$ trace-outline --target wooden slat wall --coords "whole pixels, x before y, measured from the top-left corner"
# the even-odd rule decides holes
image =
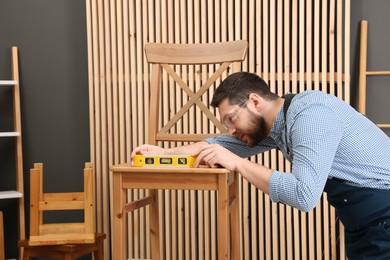
[[[145,60],[143,45],[147,42],[189,43],[212,42],[245,39],[249,42],[248,56],[242,67],[244,71],[256,72],[268,82],[272,90],[281,95],[286,92],[296,93],[309,89],[315,89],[334,94],[349,103],[349,50],[350,0],[233,0],[229,1],[183,0],[86,0],[87,13],[90,110],[90,131],[91,157],[96,166],[97,230],[107,233],[108,238],[105,242],[105,259],[110,259],[111,229],[110,225],[111,207],[111,177],[109,173],[109,165],[129,161],[131,149],[146,142],[149,101],[149,77],[150,67]],[[241,207],[241,245],[242,259],[345,259],[343,230],[335,215],[334,209],[328,205],[325,194],[315,210],[305,214],[286,205],[272,203],[267,195],[257,190],[246,181],[242,179],[240,185]],[[215,193],[191,191],[163,191],[159,202],[165,206],[161,213],[163,259],[217,259],[216,244],[216,230]],[[128,236],[128,259],[150,259],[150,250],[147,214],[147,209],[129,215]],[[277,150],[249,158],[274,169],[289,171],[291,166]],[[162,103],[176,109],[186,97],[174,93],[174,87],[169,87],[163,94],[164,98]],[[200,87],[201,77],[193,76],[197,68],[183,68],[182,73],[188,76],[189,85],[193,90]],[[195,122],[185,117],[178,127],[191,132],[204,121],[200,115]],[[138,199],[145,191],[129,191],[128,199]],[[163,116],[168,117],[172,112],[166,108]],[[168,84],[169,80],[164,74],[163,83]],[[203,101],[208,104],[211,97]],[[215,70],[211,67],[202,70]]]

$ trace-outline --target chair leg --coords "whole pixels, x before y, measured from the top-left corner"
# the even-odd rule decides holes
[[[74,260],[75,259],[72,255],[71,253],[65,253],[64,256],[63,260]]]
[[[104,260],[104,256],[103,243],[103,239],[99,239],[101,240],[97,241],[97,250],[93,252],[94,258],[94,260]]]
[[[233,204],[232,206],[230,215],[231,237],[232,259],[235,260],[239,260],[240,258],[240,253],[239,236],[240,232],[239,223],[239,199],[238,195],[239,187],[239,182],[238,175],[236,172],[234,175],[234,181],[231,186],[232,186],[233,192]]]
[[[155,260],[160,260],[161,256],[160,256],[159,225],[159,220],[158,199],[158,190],[149,190],[150,194],[150,195],[154,197],[154,201],[150,205],[150,209],[149,213],[150,217],[150,225],[151,239],[151,243],[152,249],[151,247],[152,255],[152,259]]]
[[[30,250],[28,248],[24,248],[23,253],[23,260],[30,260],[32,259],[30,254]]]
[[[218,259],[222,260],[230,260],[229,234],[229,204],[228,183],[226,174],[219,176],[218,193]]]

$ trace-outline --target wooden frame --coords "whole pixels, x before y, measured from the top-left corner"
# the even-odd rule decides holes
[[[30,170],[30,237],[28,242],[29,246],[46,245],[75,244],[95,243],[94,210],[94,171],[92,163],[86,163],[84,171],[84,192],[43,193],[43,163],[35,163],[34,168]],[[65,223],[45,224],[43,220],[43,211],[53,211],[54,210],[83,210],[84,214],[84,221],[79,223]]]
[[[362,20],[360,24],[360,51],[359,74],[359,99],[358,106],[359,110],[362,114],[366,114],[366,101],[367,89],[366,84],[367,76],[371,76],[390,75],[390,71],[367,71],[367,49],[368,27],[368,23],[366,20]],[[380,124],[376,124],[381,128],[386,128],[390,129],[390,123],[384,123]]]
[[[21,110],[20,105],[20,91],[19,70],[18,49],[16,46],[12,46],[11,51],[12,80],[0,80],[0,85],[12,86],[13,98],[13,119],[14,127],[12,132],[0,132],[0,138],[5,137],[11,137],[15,138],[15,165],[16,187],[14,190],[4,191],[0,191],[0,199],[9,199],[18,198],[18,239],[25,239],[25,223],[24,192],[23,163],[22,140]],[[21,249],[19,252],[19,257],[23,253]]]
[[[194,106],[198,106],[201,114],[205,114],[208,120],[223,133],[227,131],[217,118],[202,101],[202,96],[211,91],[216,81],[221,78],[231,65],[233,71],[240,71],[240,62],[245,59],[247,48],[247,41],[234,41],[230,42],[204,44],[167,44],[149,43],[145,45],[145,52],[148,62],[152,64],[151,87],[150,114],[148,142],[152,144],[161,144],[161,142],[193,142],[202,140],[210,134],[183,133],[182,129],[174,129],[175,124]],[[239,232],[239,204],[238,200],[239,188],[238,174],[224,169],[213,169],[206,167],[192,169],[176,168],[153,168],[131,167],[129,163],[111,166],[114,182],[113,190],[114,204],[114,226],[113,259],[125,259],[124,247],[126,219],[125,214],[149,205],[149,218],[152,259],[157,260],[162,259],[160,224],[160,209],[163,205],[159,200],[159,190],[217,191],[217,205],[218,259],[231,259],[230,253],[235,260],[240,259]],[[172,79],[187,96],[181,106],[166,121],[162,121],[164,107],[160,106],[161,98],[159,94],[171,86],[162,83],[162,70],[165,70]],[[204,79],[204,83],[194,91],[179,75],[183,68],[178,68],[179,66],[213,65],[218,67]],[[149,194],[127,204],[125,193],[126,189],[147,189]],[[184,77],[188,76],[184,73]]]
[[[107,235],[100,233],[95,233],[95,242],[92,243],[76,244],[46,245],[33,246],[29,245],[28,239],[20,240],[18,244],[20,248],[24,248],[23,260],[30,260],[42,257],[52,259],[59,259],[74,260],[89,254],[93,254],[94,260],[104,260],[104,255],[103,242]]]
[[[113,172],[114,184],[113,196],[115,197],[114,203],[113,240],[113,259],[127,259],[125,252],[126,230],[127,222],[126,213],[139,209],[145,206],[149,206],[149,216],[151,239],[151,255],[153,260],[163,259],[161,253],[160,241],[162,234],[160,233],[159,206],[159,195],[156,189],[183,190],[212,190],[218,192],[218,259],[240,259],[238,213],[238,174],[224,169],[199,168],[177,169],[158,169],[132,167],[128,164],[121,164],[110,167]],[[127,203],[125,191],[128,189],[141,189],[150,189],[149,193],[146,197]]]

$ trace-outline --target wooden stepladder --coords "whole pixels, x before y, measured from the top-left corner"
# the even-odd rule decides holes
[[[0,87],[12,86],[13,98],[13,130],[5,132],[0,131],[0,139],[7,139],[11,138],[15,140],[15,155],[16,185],[15,189],[0,191],[0,199],[18,199],[18,233],[19,239],[25,239],[25,221],[24,198],[23,164],[22,141],[21,113],[20,102],[20,87],[19,74],[18,51],[18,47],[14,46],[11,49],[12,80],[0,80]],[[4,154],[8,151],[0,151],[0,154]],[[19,255],[22,256],[22,250],[20,250]],[[2,230],[4,231],[4,227],[2,226]],[[3,243],[0,247],[4,247]],[[8,214],[5,211],[4,214]],[[0,259],[1,260],[1,254]]]
[[[362,114],[366,114],[366,97],[367,91],[366,82],[367,76],[379,76],[390,75],[390,71],[367,71],[367,49],[368,27],[368,23],[365,19],[361,21],[360,49],[360,54],[359,77],[359,98],[358,109]],[[381,123],[376,125],[381,128],[385,128],[390,129],[390,123]]]

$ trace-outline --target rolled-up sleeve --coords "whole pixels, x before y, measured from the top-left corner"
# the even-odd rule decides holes
[[[203,140],[211,144],[218,144],[229,150],[239,156],[243,158],[249,157],[273,149],[277,147],[275,143],[272,138],[266,138],[259,144],[253,147],[249,147],[243,142],[239,140],[233,136],[225,134],[210,138]]]

